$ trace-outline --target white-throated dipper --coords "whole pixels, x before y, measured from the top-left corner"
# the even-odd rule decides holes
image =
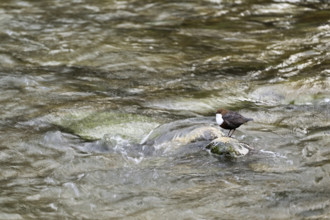
[[[221,128],[228,129],[229,131],[228,136],[231,137],[231,136],[238,127],[247,122],[254,120],[251,118],[246,118],[238,113],[236,112],[230,111],[223,109],[218,109],[216,113],[216,119],[217,125],[218,123]],[[232,134],[231,132],[232,130]]]

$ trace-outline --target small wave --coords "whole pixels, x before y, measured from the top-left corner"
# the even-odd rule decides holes
[[[279,153],[271,151],[261,149],[261,150],[258,151],[265,154],[267,154],[273,157],[287,159],[287,157]]]

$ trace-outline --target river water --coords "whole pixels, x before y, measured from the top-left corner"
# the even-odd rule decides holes
[[[61,0],[45,1],[1,0],[0,5],[0,196],[0,219],[330,219],[330,6],[328,1],[306,0],[193,0],[189,1],[83,0]],[[205,141],[182,144],[173,143],[173,138],[202,125],[215,125],[214,112],[220,107],[235,110],[255,120],[239,128],[232,137],[251,146],[255,149],[243,158],[233,160],[213,155],[203,147]]]

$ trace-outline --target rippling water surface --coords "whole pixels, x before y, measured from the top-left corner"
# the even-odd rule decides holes
[[[329,219],[330,215],[330,9],[328,1],[306,0],[259,0],[245,1],[213,0],[171,1],[115,1],[69,0],[39,1],[1,0],[0,5],[0,190],[0,219],[201,219]],[[253,122],[239,128],[234,135],[239,141],[247,143],[256,149],[242,159],[232,160],[212,155],[204,147],[207,141],[182,142],[183,136],[196,128],[207,125],[215,126],[214,111],[220,107],[231,109],[253,118]]]

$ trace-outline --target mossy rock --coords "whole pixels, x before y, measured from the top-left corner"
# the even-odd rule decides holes
[[[248,154],[251,147],[250,147],[246,144],[238,142],[238,140],[228,137],[220,137],[216,139],[215,139],[210,143],[206,146],[206,149],[209,149],[212,153],[223,156],[231,158],[237,158],[242,157]]]

